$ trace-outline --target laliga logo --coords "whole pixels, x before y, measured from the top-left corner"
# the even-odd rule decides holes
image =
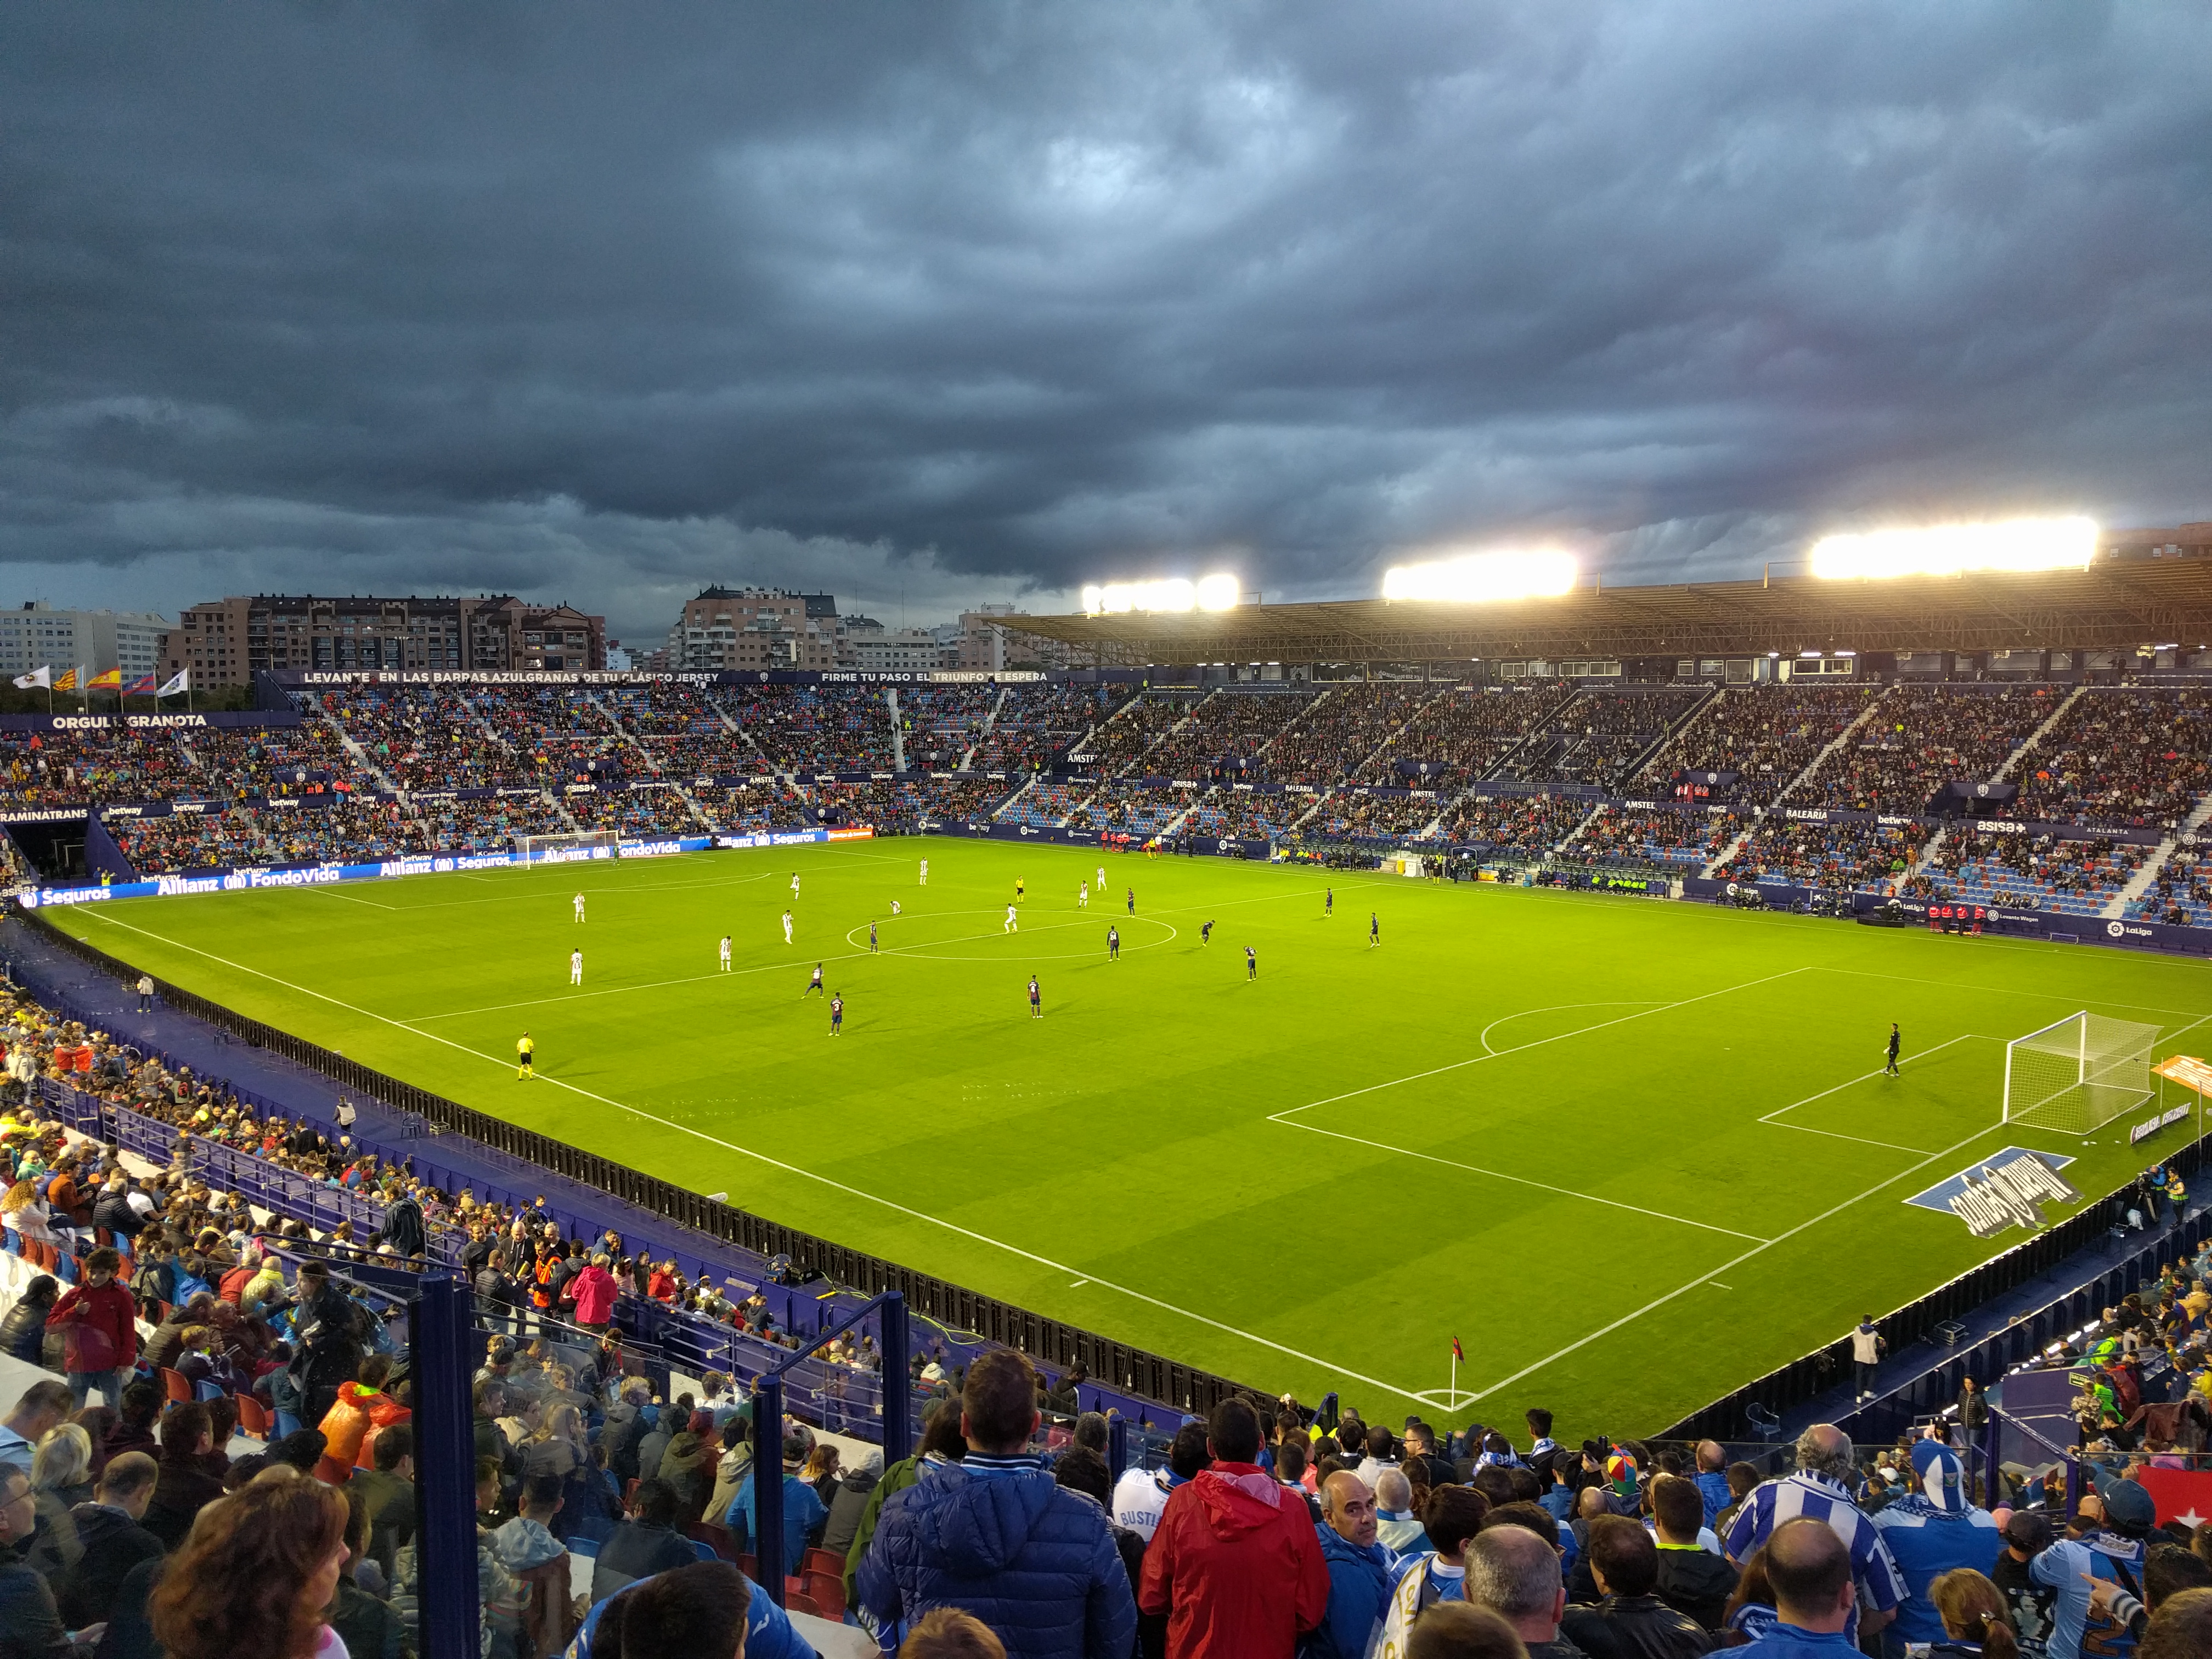
[[[2126,931],[2124,924],[2118,920],[2106,923],[2106,931],[2109,937],[2117,939],[2124,937]]]
[[[1733,897],[1738,895],[1738,884],[1732,881],[1728,883],[1725,890],[1727,896]]]

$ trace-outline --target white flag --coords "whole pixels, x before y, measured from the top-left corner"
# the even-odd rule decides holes
[[[14,684],[17,689],[50,688],[52,684],[52,672],[50,665],[45,665],[32,672],[15,678]]]
[[[190,672],[188,668],[179,672],[159,688],[156,693],[157,697],[181,694],[189,690]]]

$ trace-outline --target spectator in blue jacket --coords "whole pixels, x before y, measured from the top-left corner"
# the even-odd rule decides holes
[[[802,1431],[787,1432],[782,1447],[783,1567],[787,1576],[795,1573],[805,1557],[809,1534],[816,1534],[827,1520],[827,1511],[814,1487],[799,1476],[809,1449],[808,1437]],[[757,1467],[749,1471],[723,1517],[723,1525],[741,1537],[750,1540],[757,1535],[756,1480],[759,1472]]]
[[[968,1368],[961,1400],[961,1429],[969,1449],[963,1462],[934,1467],[888,1500],[855,1580],[860,1605],[876,1621],[885,1649],[896,1646],[906,1627],[935,1607],[956,1607],[974,1615],[995,1632],[1012,1659],[1127,1659],[1135,1638],[1136,1613],[1129,1581],[1102,1509],[1080,1493],[1060,1487],[1042,1461],[1024,1450],[1039,1424],[1035,1374],[1025,1356],[994,1350]]]
[[[1911,1455],[1919,1489],[1878,1510],[1871,1518],[1906,1583],[1907,1594],[1885,1639],[1888,1652],[1901,1656],[1906,1644],[1932,1644],[1947,1640],[1943,1623],[1929,1593],[1936,1580],[1955,1568],[1968,1567],[1985,1576],[1992,1573],[2005,1541],[1992,1515],[1970,1503],[1961,1459],[1941,1442],[1924,1439],[1915,1443]]]
[[[617,1635],[636,1605],[629,1599],[653,1586],[663,1587],[650,1593],[645,1605],[653,1608],[653,1632],[656,1637],[697,1638],[696,1630],[674,1631],[666,1616],[690,1595],[670,1596],[669,1580],[690,1591],[696,1587],[710,1592],[698,1600],[702,1610],[716,1607],[734,1613],[743,1590],[744,1659],[820,1659],[816,1649],[791,1625],[786,1613],[738,1571],[725,1563],[696,1563],[639,1581],[594,1605],[563,1656],[563,1659],[590,1659],[603,1625],[611,1619],[617,1622]],[[681,1651],[706,1657],[703,1646],[685,1646]]]
[[[1373,1492],[1353,1472],[1339,1470],[1324,1482],[1325,1526],[1317,1533],[1331,1582],[1328,1608],[1321,1625],[1299,1644],[1299,1659],[1363,1659],[1385,1614],[1391,1589],[1395,1559],[1377,1539],[1377,1510]]]
[[[1705,1527],[1714,1528],[1718,1516],[1735,1504],[1735,1499],[1726,1474],[1727,1460],[1724,1449],[1717,1441],[1700,1441],[1696,1449],[1696,1483],[1703,1498]]]

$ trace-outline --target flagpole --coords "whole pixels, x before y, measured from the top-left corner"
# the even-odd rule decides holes
[[[1451,1359],[1450,1376],[1450,1382],[1448,1391],[1448,1409],[1453,1411],[1456,1410],[1456,1370],[1458,1360],[1455,1350]]]

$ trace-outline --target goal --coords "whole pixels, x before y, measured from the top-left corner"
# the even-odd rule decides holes
[[[2160,1026],[2107,1018],[2082,1012],[2012,1041],[2007,1044],[2003,1121],[2085,1134],[2112,1121],[2152,1094],[2149,1067]]]
[[[568,862],[617,858],[619,836],[610,830],[554,834],[523,835],[514,837],[514,848],[523,864]]]

